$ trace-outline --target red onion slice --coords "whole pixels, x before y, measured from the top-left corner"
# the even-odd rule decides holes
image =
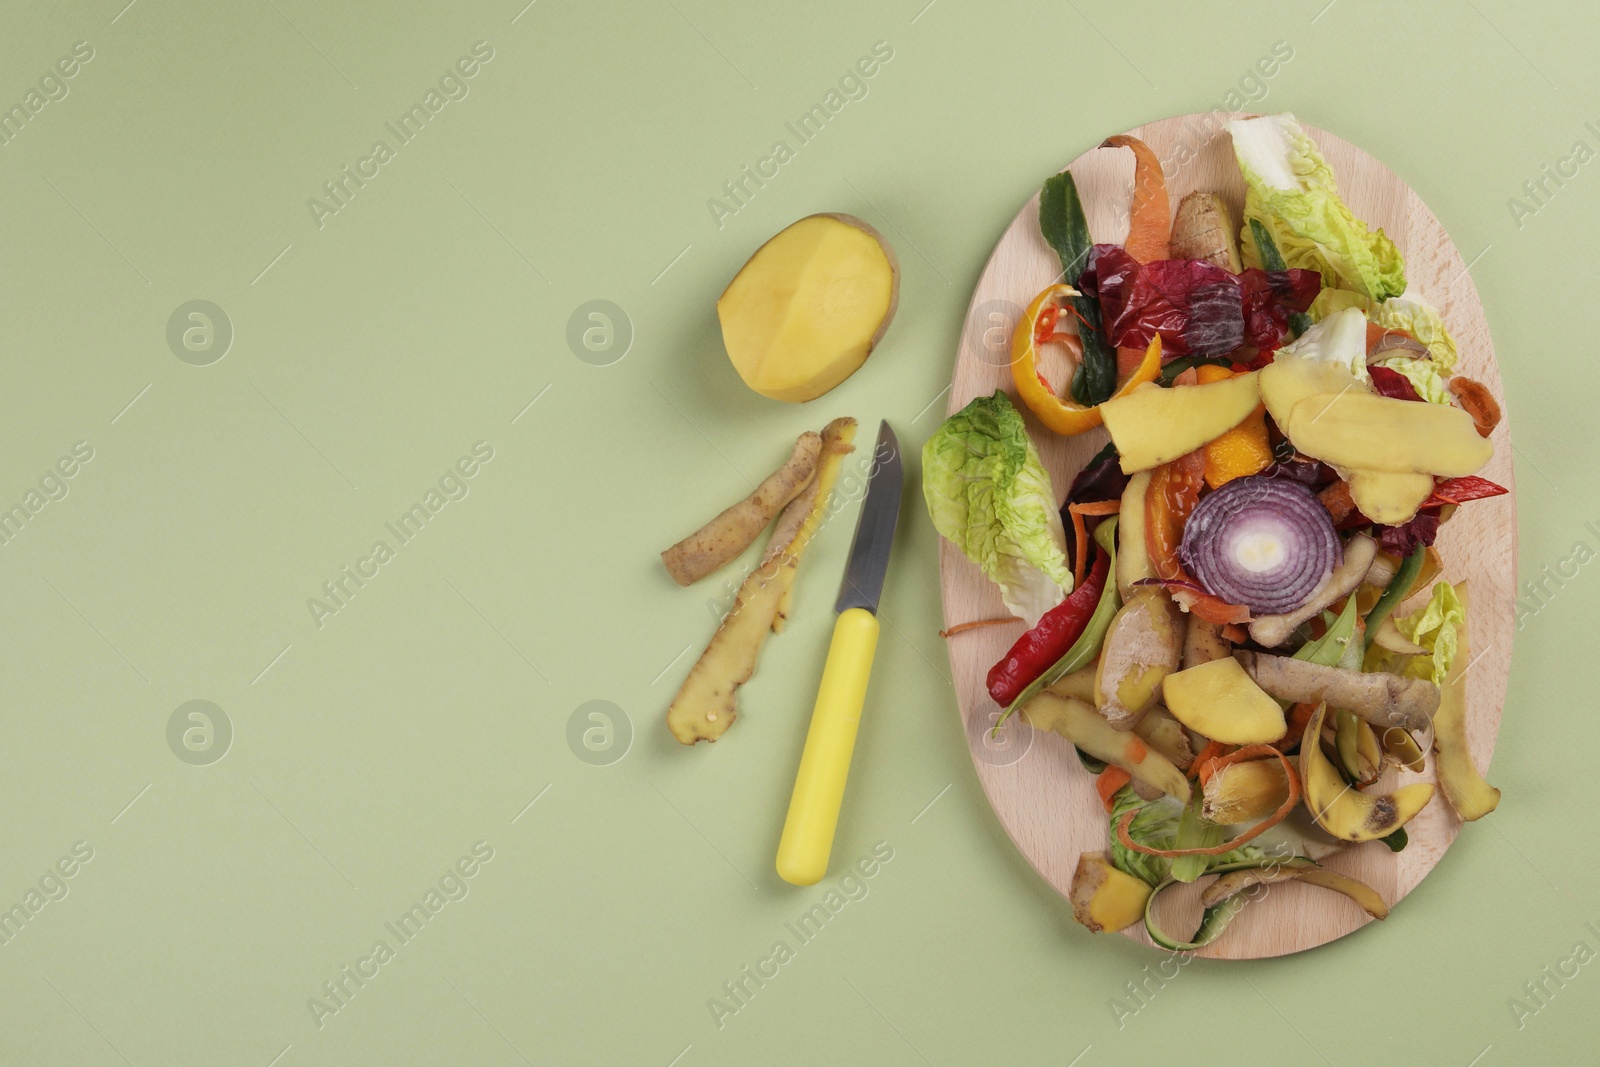
[[[1231,480],[1202,499],[1188,518],[1178,553],[1187,572],[1212,595],[1250,609],[1256,615],[1285,614],[1302,606],[1342,561],[1342,547],[1328,511],[1308,487],[1287,479],[1255,475]]]

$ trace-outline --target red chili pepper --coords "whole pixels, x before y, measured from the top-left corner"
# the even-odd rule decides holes
[[[1464,476],[1436,482],[1432,495],[1421,505],[1421,509],[1444,504],[1460,504],[1468,501],[1506,494],[1507,489],[1487,479],[1476,476]]]
[[[1085,581],[1060,604],[1045,614],[1037,625],[1022,635],[1003,658],[990,669],[987,678],[987,688],[992,699],[1002,708],[1008,707],[1022,691],[1071,649],[1083,632],[1098,604],[1107,579],[1109,564],[1108,553],[1099,552]]]

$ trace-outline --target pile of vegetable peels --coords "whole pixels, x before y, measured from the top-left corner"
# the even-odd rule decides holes
[[[1141,920],[1158,945],[1194,950],[1219,938],[1254,886],[1295,879],[1344,894],[1377,919],[1388,909],[1374,889],[1320,865],[1329,854],[1368,841],[1405,849],[1407,824],[1440,793],[1463,821],[1492,812],[1500,797],[1473,766],[1465,735],[1468,584],[1443,582],[1433,539],[1458,506],[1507,491],[1476,474],[1489,460],[1500,409],[1485,386],[1454,373],[1458,351],[1435,308],[1407,292],[1403,260],[1392,242],[1351,215],[1319,150],[1289,114],[1235,120],[1227,125],[1248,191],[1240,227],[1217,194],[1193,192],[1172,211],[1157,157],[1133,137],[1112,138],[1102,148],[1133,150],[1136,179],[1126,243],[1093,244],[1070,172],[1051,177],[1040,194],[1040,227],[1065,273],[1031,302],[1012,336],[1015,395],[1048,431],[1073,435],[1104,425],[1111,443],[1079,473],[1060,508],[1020,412],[1004,391],[976,399],[946,422],[924,448],[923,486],[933,524],[1000,585],[1005,606],[1029,627],[987,676],[1003,730],[1012,714],[1070,741],[1095,781],[1109,817],[1107,850],[1082,854],[1071,893],[1076,917],[1092,930],[1116,931]],[[1186,939],[1167,934],[1156,921],[1155,903],[1169,887],[1211,876],[1198,929]],[[1064,344],[1076,363],[1064,392],[1039,373],[1038,353],[1048,344]],[[1391,767],[1419,775],[1431,742],[1437,778],[1378,792],[1378,781]]]

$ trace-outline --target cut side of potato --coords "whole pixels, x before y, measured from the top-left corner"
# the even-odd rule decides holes
[[[1140,879],[1127,874],[1113,866],[1104,852],[1082,853],[1072,880],[1070,897],[1075,919],[1093,932],[1115,933],[1142,919],[1152,887]]]
[[[1233,657],[1225,657],[1168,675],[1163,684],[1164,701],[1171,714],[1186,726],[1211,739],[1226,744],[1270,743],[1281,739],[1288,730],[1282,706],[1257,685]]]
[[[1119,452],[1123,473],[1147,470],[1186,455],[1238,425],[1262,402],[1256,371],[1208,384],[1162,388],[1150,383],[1100,404],[1103,422]]]
[[[861,366],[887,329],[897,307],[899,274],[897,259],[884,237],[867,223],[851,215],[826,213],[805,217],[774,236],[749,259],[716,303],[726,351],[743,381],[755,391],[775,399],[797,402],[809,401],[833,389]]]
[[[1322,393],[1308,396],[1294,404],[1280,428],[1300,452],[1335,466],[1353,469],[1459,477],[1474,474],[1492,458],[1493,447],[1489,440],[1478,435],[1473,418],[1464,411],[1444,405],[1403,400],[1352,390],[1340,393]]]

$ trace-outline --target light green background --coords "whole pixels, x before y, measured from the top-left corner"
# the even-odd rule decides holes
[[[770,864],[827,637],[854,506],[823,532],[802,573],[792,629],[770,642],[724,743],[680,750],[659,719],[710,625],[715,586],[673,587],[655,554],[776,464],[794,434],[838,414],[893,421],[912,454],[936,423],[968,298],[995,238],[1043,177],[1105,135],[1160,116],[1216,108],[1278,40],[1295,53],[1249,107],[1291,110],[1382,158],[1424,195],[1469,259],[1497,341],[1516,438],[1524,577],[1596,542],[1594,270],[1600,179],[1590,164],[1519,226],[1506,202],[1600,120],[1595,13],[1585,5],[1295,3],[1006,5],[958,0],[751,5],[693,0],[408,5],[96,0],[86,5],[7,5],[0,43],[0,103],[16,102],[79,39],[95,56],[0,154],[0,503],[15,504],[80,439],[95,456],[0,554],[0,666],[7,724],[0,752],[0,909],[16,904],[78,840],[95,854],[0,952],[0,1062],[7,1064],[891,1064],[1370,1061],[1451,1065],[1592,1062],[1600,977],[1587,967],[1519,1030],[1506,1002],[1582,940],[1599,950],[1594,821],[1593,574],[1581,569],[1520,632],[1493,777],[1506,797],[1386,923],[1306,956],[1247,965],[1192,964],[1120,1027],[1107,1002],[1159,958],[1120,938],[1091,938],[1017,855],[982,799],[956,717],[939,625],[935,537],[920,509],[914,463],[835,869],[886,842],[894,857],[809,945],[784,930],[824,894],[780,884]],[[722,355],[711,302],[739,264],[772,231],[818,209],[860,213],[890,236],[904,265],[900,316],[866,369],[814,405],[786,406],[747,392]],[[319,630],[305,601],[368,548],[478,440],[495,450],[469,487]],[[321,230],[306,204],[480,40],[494,59]],[[478,840],[495,850],[468,887],[319,1029],[306,1001],[371,947]],[[759,158],[879,40],[894,56],[831,123],[720,229],[705,201]],[[204,368],[180,362],[164,341],[168,315],[193,298],[224,307],[237,334],[225,359]],[[620,304],[636,334],[624,360],[596,368],[567,350],[567,317],[593,298]],[[192,698],[221,705],[236,733],[221,762],[192,767],[167,748],[167,717]],[[635,730],[624,759],[591,767],[567,747],[568,716],[591,699],[618,704]],[[719,1029],[706,1002],[782,938],[796,957]]]

